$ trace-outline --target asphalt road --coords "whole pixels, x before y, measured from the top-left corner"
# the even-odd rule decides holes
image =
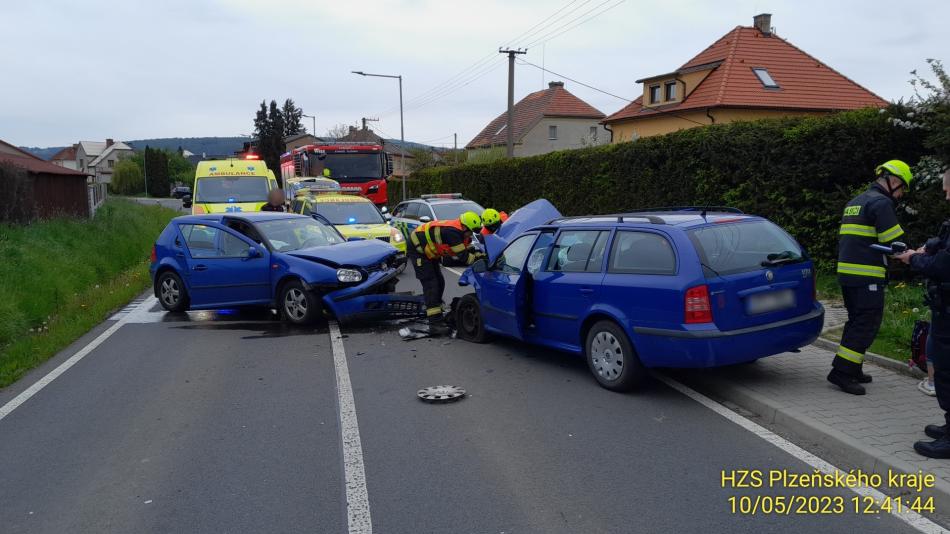
[[[917,532],[891,515],[746,515],[730,513],[730,495],[818,495],[856,497],[850,490],[730,489],[721,486],[722,469],[787,469],[800,474],[813,472],[809,465],[657,380],[635,394],[616,394],[598,387],[581,359],[505,340],[482,346],[451,339],[401,340],[392,324],[345,328],[335,344],[331,326],[298,329],[274,321],[268,312],[164,314],[151,299],[131,311],[105,323],[55,358],[0,394],[0,531],[5,533],[128,532],[626,533],[631,532]],[[109,334],[92,351],[5,416],[1,408],[103,333]],[[470,395],[457,403],[431,406],[416,399],[418,388],[439,383],[464,386]],[[402,290],[418,286],[404,273]],[[366,501],[348,512],[346,499]],[[446,272],[452,294],[456,275]]]

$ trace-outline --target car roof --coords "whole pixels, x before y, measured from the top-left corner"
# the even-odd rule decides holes
[[[472,202],[477,204],[478,203],[470,199],[462,198],[431,198],[429,199],[417,198],[405,200],[405,202],[422,202],[430,204],[456,203],[467,202]]]
[[[673,211],[655,211],[633,212],[605,215],[597,215],[570,217],[563,217],[549,222],[546,226],[560,227],[565,226],[635,226],[639,227],[648,226],[669,226],[687,229],[707,225],[750,220],[762,220],[759,216],[730,212],[709,212],[677,210]]]
[[[273,220],[299,218],[311,219],[304,215],[292,213],[276,212],[234,212],[232,213],[223,213],[196,215],[187,215],[174,218],[173,221],[180,224],[185,223],[191,223],[198,224],[210,222],[220,223],[224,218],[239,219],[253,223]]]
[[[347,194],[333,192],[335,193],[330,193],[308,194],[299,196],[296,198],[306,198],[318,203],[371,203],[373,202],[369,199],[360,195]]]

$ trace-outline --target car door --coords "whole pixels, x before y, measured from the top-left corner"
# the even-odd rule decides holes
[[[207,308],[234,305],[264,304],[272,300],[270,288],[270,271],[267,251],[261,246],[253,243],[245,237],[231,230],[208,225],[182,224],[179,228],[187,249],[185,260],[187,267],[185,275],[193,308]],[[257,252],[252,256],[247,253],[253,247]]]
[[[482,278],[479,298],[486,327],[495,332],[520,339],[524,336],[525,312],[527,305],[525,291],[527,275],[524,271],[527,258],[537,235],[536,233],[528,233],[514,240],[492,264]]]
[[[605,250],[611,231],[607,229],[565,229],[558,234],[545,266],[533,276],[533,305],[532,314],[538,336],[543,337],[555,344],[575,348],[580,346],[579,334],[581,322],[589,310],[601,297]]]

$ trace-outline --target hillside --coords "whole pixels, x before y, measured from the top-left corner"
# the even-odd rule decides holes
[[[210,155],[230,155],[243,148],[243,144],[249,138],[241,137],[198,137],[182,138],[177,137],[173,138],[158,138],[124,141],[137,150],[142,150],[146,147],[176,150],[180,147],[197,155],[205,154]],[[45,160],[49,160],[53,155],[64,147],[19,147]]]

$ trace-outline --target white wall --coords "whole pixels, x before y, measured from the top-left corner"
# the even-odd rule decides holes
[[[543,118],[538,124],[527,133],[515,147],[515,157],[537,155],[559,150],[578,148],[586,146],[605,144],[609,142],[609,133],[598,123],[598,119],[566,118]],[[557,126],[557,140],[549,140],[549,129],[552,125]],[[596,139],[591,144],[590,138],[590,127],[595,127]]]

